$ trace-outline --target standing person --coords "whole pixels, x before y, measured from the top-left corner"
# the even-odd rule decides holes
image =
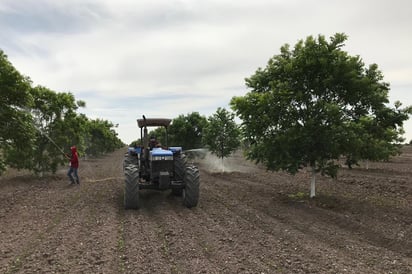
[[[72,146],[71,149],[71,154],[72,152],[70,159],[70,167],[67,174],[71,182],[70,184],[76,184],[74,183],[80,184],[78,173],[79,162],[77,150],[76,146]]]

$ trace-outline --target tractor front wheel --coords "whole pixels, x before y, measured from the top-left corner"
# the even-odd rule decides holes
[[[187,166],[184,178],[185,187],[183,190],[183,203],[186,207],[191,208],[197,206],[199,198],[199,192],[200,180],[199,171],[197,167],[193,166]]]
[[[136,166],[134,165],[127,165],[125,168],[125,182],[124,203],[125,209],[137,209],[139,206],[139,187],[138,183],[139,177],[139,172]]]
[[[131,154],[127,153],[124,158],[123,164],[123,168],[125,168],[129,165],[138,165],[138,160],[137,156],[129,155]]]
[[[185,154],[180,154],[179,156],[175,157],[174,166],[175,176],[175,180],[182,181],[184,180],[185,170],[187,164],[187,160]],[[175,196],[182,196],[183,192],[183,189],[181,188],[177,188],[179,189],[172,189],[172,194]]]

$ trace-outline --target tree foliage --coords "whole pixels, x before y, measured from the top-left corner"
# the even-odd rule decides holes
[[[231,154],[235,150],[240,146],[240,130],[238,126],[234,121],[235,115],[223,108],[218,108],[216,112],[208,118],[208,125],[204,128],[203,140],[204,144],[206,144],[210,151],[218,157],[223,159]]]
[[[97,156],[105,154],[123,146],[123,144],[117,136],[117,134],[114,129],[115,127],[112,122],[106,120],[98,119],[93,120],[89,120],[87,124],[87,140],[86,151],[87,155]]]
[[[198,148],[202,147],[203,129],[207,126],[208,122],[206,118],[197,112],[193,112],[186,115],[180,115],[176,118],[172,120],[172,123],[169,128],[169,145],[174,146],[181,146],[184,150]]]
[[[31,142],[35,136],[35,130],[32,124],[32,116],[25,110],[32,106],[33,99],[30,93],[31,82],[29,78],[25,77],[18,72],[8,60],[4,52],[0,50],[0,173],[5,170],[11,149],[16,148],[21,151],[22,156],[30,154],[31,148],[26,144]]]
[[[77,113],[78,107],[85,107],[86,103],[80,100],[76,101],[72,93],[56,92],[45,87],[39,86],[33,87],[29,78],[21,75],[8,60],[6,55],[0,50],[0,173],[8,166],[20,169],[27,169],[39,173],[51,171],[55,172],[60,164],[65,164],[67,160],[63,154],[70,152],[70,146],[76,145],[80,154],[87,152],[94,155],[98,155],[109,152],[124,145],[118,138],[111,122],[103,120],[90,120],[85,115]]]
[[[351,56],[342,49],[347,38],[345,34],[336,33],[328,42],[322,34],[315,38],[311,36],[298,42],[292,50],[287,44],[280,48],[280,53],[271,58],[264,69],[260,68],[250,77],[246,79],[246,86],[252,90],[242,97],[234,97],[230,104],[242,121],[245,136],[251,145],[247,152],[248,157],[264,164],[271,170],[285,170],[293,174],[303,167],[309,166],[316,172],[333,176],[337,174],[337,161],[342,155],[354,162],[364,159],[378,160],[385,159],[397,151],[397,146],[403,123],[411,112],[409,107],[402,109],[398,102],[394,109],[388,106],[388,98],[389,84],[383,81],[383,76],[375,63],[366,67],[359,56]]]

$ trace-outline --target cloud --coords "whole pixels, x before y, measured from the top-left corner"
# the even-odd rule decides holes
[[[122,138],[135,129],[123,129],[122,125],[135,126],[135,119],[141,115],[175,117],[179,114],[197,111],[208,116],[219,107],[225,107],[233,96],[243,95],[246,91],[243,79],[253,74],[258,67],[264,67],[271,56],[279,53],[279,49],[285,42],[292,46],[299,40],[311,35],[324,34],[327,38],[337,32],[345,32],[350,37],[344,49],[353,55],[360,55],[366,64],[377,63],[385,76],[385,80],[391,83],[391,98],[398,98],[406,104],[412,104],[412,97],[403,87],[412,85],[410,77],[412,56],[409,52],[412,45],[412,20],[409,14],[411,3],[405,0],[386,1],[350,1],[327,0],[290,1],[274,0],[240,1],[216,0],[200,1],[178,0],[141,1],[127,0],[79,0],[69,1],[37,0],[2,0],[0,4],[0,46],[20,72],[31,77],[34,83],[46,86],[57,91],[70,91],[79,99],[85,100],[88,107],[84,110],[92,117],[101,117],[119,123]]]
[[[15,59],[16,63],[25,71],[35,72],[30,74],[34,82],[44,84],[58,90],[86,90],[95,89],[105,93],[117,92],[125,95],[138,92],[153,93],[166,91],[177,92],[203,92],[208,87],[215,89],[209,92],[221,93],[217,87],[221,81],[234,74],[246,66],[247,62],[237,54],[237,50],[230,49],[230,44],[223,34],[225,27],[216,28],[193,24],[188,27],[178,25],[173,29],[160,29],[156,31],[138,32],[131,26],[125,30],[115,24],[103,29],[92,29],[85,33],[65,33],[61,34],[39,33],[33,33],[20,38],[22,43],[28,46],[27,52],[31,53],[32,62],[26,63],[27,56],[21,56],[22,60]],[[223,84],[224,89],[230,84]],[[251,55],[245,53],[245,58]],[[246,73],[247,69],[241,70]]]
[[[84,1],[60,1],[40,0],[36,1],[24,0],[15,1],[11,0],[5,0],[0,3],[0,23],[3,27],[3,29],[16,32],[23,34],[34,33],[64,33],[83,32],[89,28],[99,23],[99,19],[103,18],[105,14],[104,9],[95,3]]]

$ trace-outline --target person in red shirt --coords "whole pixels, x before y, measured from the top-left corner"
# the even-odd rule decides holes
[[[70,159],[70,167],[67,174],[71,182],[70,184],[80,184],[80,182],[78,174],[79,162],[77,150],[76,146],[72,146],[71,149],[71,154],[72,152]]]

